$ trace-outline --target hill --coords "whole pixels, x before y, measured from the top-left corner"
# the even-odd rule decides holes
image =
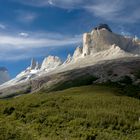
[[[67,140],[139,140],[140,136],[140,100],[130,97],[125,96],[121,94],[120,89],[115,86],[99,85],[86,86],[71,88],[66,90],[48,93],[44,90],[36,93],[37,94],[30,94],[6,100],[0,100],[0,139],[3,140]]]

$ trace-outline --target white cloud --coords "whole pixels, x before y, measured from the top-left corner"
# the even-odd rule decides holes
[[[66,38],[57,40],[55,39],[36,38],[22,38],[18,37],[6,36],[1,36],[0,34],[0,45],[11,45],[13,48],[13,46],[24,49],[33,48],[47,47],[56,46],[61,46],[73,44],[78,42],[79,40],[79,38],[74,38],[76,37],[70,38]]]
[[[140,2],[139,0],[127,1],[129,0],[35,0],[37,1],[31,0],[15,0],[22,3],[23,3],[27,5],[39,7],[52,6],[53,6],[65,9],[82,9],[87,11],[88,12],[89,12],[95,16],[109,21],[123,23],[132,23],[139,22],[140,20],[139,12],[140,12],[139,8]]]
[[[4,24],[0,24],[0,29],[6,29],[6,26]]]
[[[28,33],[22,32],[18,34],[20,35],[18,36],[24,37],[28,37],[30,35]]]
[[[78,4],[79,6],[84,3],[84,0],[34,0],[36,1],[32,0],[23,0],[25,1],[21,0],[15,0],[13,1],[17,1],[24,4],[38,7],[43,7],[51,5],[52,7],[52,5],[57,7],[66,8],[64,9],[71,8],[76,8]]]
[[[48,0],[48,4],[53,5],[54,5],[53,1],[52,0]]]
[[[41,56],[44,54],[39,53],[42,49],[45,50],[47,49],[48,51],[51,49],[57,49],[60,47],[71,45],[75,45],[74,46],[80,43],[81,41],[81,36],[67,36],[56,33],[49,33],[51,36],[49,37],[46,36],[46,33],[39,33],[39,35],[33,35],[33,33],[32,32],[32,37],[28,36],[28,37],[21,36],[5,35],[0,35],[0,60],[11,60],[24,59],[28,57],[29,58],[33,56]],[[44,52],[42,53],[48,53],[46,52],[42,51]],[[51,35],[52,36],[54,37],[52,39]],[[56,38],[55,36],[56,34]],[[24,34],[25,36],[25,33]]]
[[[119,13],[123,8],[123,1],[121,0],[117,0],[113,1],[111,0],[107,0],[105,3],[103,0],[99,0],[99,1],[92,5],[85,6],[86,10],[90,12],[99,17],[108,18],[113,17],[119,15]]]
[[[96,16],[104,19],[107,20],[114,22],[123,23],[133,23],[140,22],[140,17],[138,13],[140,12],[140,10],[138,6],[136,6],[140,4],[137,0],[132,1],[134,2],[132,4],[131,2],[124,0],[118,0],[114,1],[110,0],[106,0],[105,3],[103,0],[99,0],[96,4],[89,6],[86,7],[87,11],[89,11],[90,12]]]

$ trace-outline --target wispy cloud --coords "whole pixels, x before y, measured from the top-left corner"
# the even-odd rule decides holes
[[[55,39],[39,38],[24,38],[9,36],[1,36],[0,34],[0,45],[11,45],[13,48],[13,46],[23,49],[36,48],[45,47],[60,46],[68,45],[73,44],[79,41],[79,38],[75,37],[66,38],[60,39],[59,40]]]
[[[17,16],[18,17],[16,17],[18,21],[25,23],[30,23],[37,19],[38,18],[38,14],[34,12],[22,10],[16,10],[15,12]]]
[[[108,0],[104,1],[102,0],[98,0],[100,1],[96,1],[94,4],[85,6],[86,10],[90,12],[96,16],[108,19],[111,18],[115,17],[119,15],[121,10],[123,10],[123,0],[114,0],[116,1]]]
[[[26,5],[34,6],[38,7],[53,6],[54,6],[67,9],[68,8],[75,8],[78,6],[76,5],[80,5],[78,7],[83,4],[84,4],[84,0],[34,0],[36,1],[32,0],[23,0],[25,1],[21,0],[13,0],[21,3],[22,3]]]
[[[60,47],[77,44],[80,42],[81,42],[81,36],[65,36],[60,34],[59,37],[57,32],[55,38],[55,33],[49,33],[48,32],[48,36],[51,35],[53,35],[53,38],[50,36],[51,37],[46,37],[46,33],[39,33],[39,35],[33,35],[33,33],[32,32],[31,36],[26,37],[17,35],[18,36],[6,35],[0,35],[0,60],[11,60],[24,59],[28,57],[32,57],[32,55],[34,55],[36,56],[38,52],[39,48],[40,50],[45,49],[49,49],[47,50],[54,48],[52,49],[57,49]],[[38,54],[39,55],[41,56],[43,54]],[[5,56],[7,57],[4,57]]]
[[[31,0],[15,0],[22,3],[23,3],[27,5],[39,7],[52,6],[59,7],[65,9],[81,9],[85,10],[95,16],[109,21],[115,22],[128,23],[132,23],[139,22],[140,20],[139,12],[140,12],[139,8],[140,2],[139,0],[128,1],[128,0],[90,0],[35,0],[37,1]]]
[[[0,29],[6,29],[6,26],[5,25],[0,23]]]
[[[138,6],[140,3],[136,0],[133,1],[133,3],[125,0],[118,0],[114,1],[110,0],[102,1],[104,0],[99,0],[96,4],[89,6],[86,7],[87,11],[89,11],[90,12],[96,16],[104,19],[107,20],[114,22],[125,23],[131,23],[140,22],[140,17],[138,13],[140,12],[139,6]]]

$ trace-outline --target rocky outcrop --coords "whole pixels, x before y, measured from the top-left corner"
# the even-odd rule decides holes
[[[74,52],[73,56],[73,60],[75,60],[82,56],[83,51],[81,47],[79,45]]]
[[[0,84],[2,84],[8,81],[9,79],[10,81],[10,77],[8,71],[5,67],[0,67]]]
[[[124,36],[113,33],[109,26],[105,24],[102,24],[98,26],[90,33],[85,33],[83,36],[83,56],[91,55],[98,52],[110,49],[110,46],[114,45],[112,44],[116,44],[116,46],[118,46],[123,50],[129,53],[136,54],[140,54],[140,41],[135,37],[134,39],[129,37],[130,38],[124,37]]]
[[[62,64],[62,62],[60,58],[56,56],[48,56],[48,57],[44,59],[42,65],[41,66],[41,70],[46,70],[53,69]]]
[[[31,71],[33,68],[34,70],[36,66],[36,62],[34,58],[32,58],[30,67]]]
[[[31,70],[37,69],[36,70],[40,69],[40,64],[33,58],[32,58],[30,67],[28,68]]]
[[[96,30],[105,29],[109,31],[110,32],[112,32],[111,28],[106,24],[101,24],[97,25],[94,29]]]
[[[72,58],[70,54],[69,53],[66,60],[63,64],[63,65],[68,64],[72,61]]]
[[[39,63],[33,58],[31,59],[31,63],[29,67],[25,70],[18,74],[15,79],[12,79],[16,82],[22,82],[28,80],[32,78],[37,74],[41,67]],[[12,82],[14,83],[13,80]]]
[[[92,45],[92,41],[91,34],[89,33],[85,33],[83,36],[83,56],[91,55],[90,54],[90,53]]]
[[[35,70],[39,70],[41,67],[42,66],[38,63],[40,62],[36,62],[36,65]]]

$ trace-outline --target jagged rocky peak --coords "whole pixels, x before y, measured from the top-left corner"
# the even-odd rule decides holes
[[[119,35],[115,33],[113,33],[109,26],[106,24],[101,24],[97,26],[91,31],[93,32],[83,34],[83,51],[82,55],[85,56],[89,55],[102,51],[110,49],[110,45],[111,47],[114,43],[115,44],[121,48],[123,50],[130,53],[136,54],[140,54],[140,43],[137,38],[127,38],[121,35]]]
[[[10,81],[10,78],[7,68],[3,67],[0,67],[0,84],[2,84],[8,81],[9,79]]]
[[[35,69],[36,65],[36,62],[34,58],[32,58],[31,61],[30,69],[33,70],[31,69]]]
[[[81,48],[77,48],[74,54],[74,58],[78,58],[81,54],[81,52],[83,57],[84,57],[97,52],[102,51],[106,49],[109,49],[109,45],[110,46],[113,44],[117,44],[113,42],[114,39],[112,39],[111,34],[113,34],[111,29],[110,28],[107,24],[101,24],[99,25],[92,30],[92,32],[86,33],[83,34],[83,47]],[[105,29],[106,30],[101,30],[101,29]]]
[[[74,52],[73,57],[74,60],[82,56],[83,50],[84,49],[80,46],[78,46]]]
[[[110,28],[107,24],[99,24],[99,25],[95,27],[92,31],[93,32],[88,33],[84,33],[83,36],[83,56],[85,56],[101,51],[107,49],[109,49],[109,46],[113,44],[114,44],[113,40],[111,36],[111,34],[113,34],[111,29]]]
[[[72,58],[70,54],[68,54],[66,61],[65,60],[64,64],[69,64],[72,60]]]
[[[40,69],[40,63],[39,65],[38,61],[36,61],[33,57],[31,60],[31,64],[29,68],[31,70],[36,70]]]
[[[41,67],[42,70],[47,69],[51,69],[56,68],[56,67],[61,65],[62,63],[61,59],[60,58],[56,56],[50,56],[52,55],[49,56],[44,59],[42,64]]]
[[[41,66],[37,60],[35,70],[39,70],[41,67]]]
[[[105,29],[109,31],[110,32],[112,32],[111,28],[106,24],[101,24],[97,25],[94,29],[94,30],[98,30]]]

